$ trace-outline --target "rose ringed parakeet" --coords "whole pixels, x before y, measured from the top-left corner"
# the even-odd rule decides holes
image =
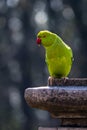
[[[37,34],[37,43],[38,45],[42,44],[46,51],[45,61],[46,61],[48,68],[50,76],[59,78],[66,77],[67,77],[71,69],[73,57],[73,54],[71,48],[66,44],[64,42],[58,35],[49,31],[45,30],[41,31]]]

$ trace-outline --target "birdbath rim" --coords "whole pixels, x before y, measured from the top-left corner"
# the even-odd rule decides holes
[[[74,119],[73,121],[75,121],[75,119],[80,119],[80,120],[84,119],[83,122],[83,124],[85,119],[87,125],[87,81],[86,77],[85,79],[68,79],[65,81],[62,80],[64,79],[53,79],[51,78],[52,81],[48,81],[48,84],[50,84],[46,86],[41,86],[37,87],[29,88],[26,89],[24,95],[26,101],[28,105],[34,108],[38,108],[39,109],[48,111],[54,118],[67,119]],[[71,84],[73,85],[69,85],[69,84],[66,86],[67,83],[71,81],[70,80],[74,83],[78,84],[76,85],[78,86]],[[60,83],[62,82],[65,83],[64,86]],[[57,85],[59,84],[60,86]],[[81,82],[81,86],[80,84]],[[78,82],[80,83],[77,83]],[[51,87],[50,85],[51,84]]]

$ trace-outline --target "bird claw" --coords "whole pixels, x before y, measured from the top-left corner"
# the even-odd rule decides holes
[[[61,79],[64,81],[65,84],[66,82],[69,78],[67,77],[62,77]]]
[[[52,86],[54,81],[54,77],[50,76],[49,75],[48,81],[48,85]]]

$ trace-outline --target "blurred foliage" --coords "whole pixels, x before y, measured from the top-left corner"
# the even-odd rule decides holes
[[[87,69],[86,64],[87,66],[87,57],[86,59],[87,53],[87,1],[85,0],[43,0],[45,1],[39,0],[0,0],[0,130],[37,130],[38,126],[55,126],[60,124],[59,120],[53,119],[50,116],[47,112],[35,109],[28,107],[24,99],[24,92],[25,88],[30,87],[36,86],[47,85],[47,79],[49,74],[48,73],[46,65],[44,61],[44,51],[43,47],[37,47],[36,43],[36,35],[38,31],[45,29],[49,30],[56,33],[63,38],[65,42],[70,45],[73,50],[74,56],[74,61],[72,69],[69,77],[86,77]]]

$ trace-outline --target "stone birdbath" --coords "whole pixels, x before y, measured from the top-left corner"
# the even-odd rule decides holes
[[[82,78],[84,79],[78,78],[60,79],[49,77],[48,81],[48,85],[46,86],[37,87],[31,88],[26,88],[24,96],[26,101],[28,105],[34,108],[36,108],[48,111],[52,116],[54,118],[56,118],[61,119],[62,123],[61,122],[61,126],[78,126],[82,127],[87,126],[87,78]]]

